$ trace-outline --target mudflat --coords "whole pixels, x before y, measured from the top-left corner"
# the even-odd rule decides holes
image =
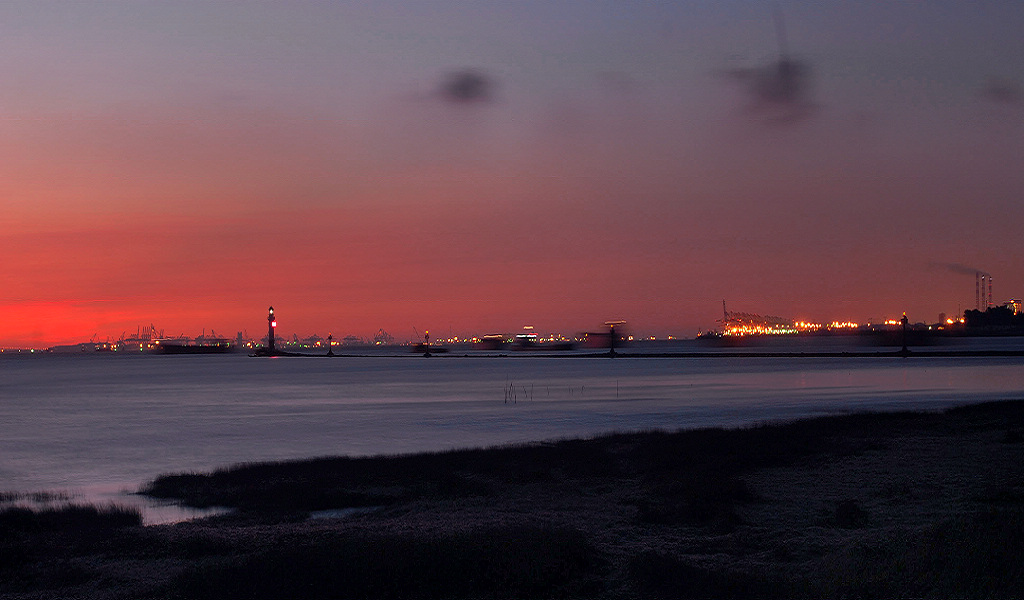
[[[240,466],[212,473],[165,475],[151,482],[143,492],[195,506],[231,506],[231,514],[180,524],[142,527],[137,516],[119,510],[86,508],[41,512],[13,509],[0,513],[0,595],[5,598],[622,598],[1017,597],[1024,584],[1024,401],[967,405],[940,412],[850,414],[743,428],[633,433],[519,446],[390,457],[336,458]]]

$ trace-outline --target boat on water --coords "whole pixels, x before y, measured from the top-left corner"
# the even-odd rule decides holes
[[[574,349],[574,344],[566,340],[543,340],[530,328],[524,328],[524,332],[516,335],[513,342],[513,350],[520,351],[545,350],[546,351],[565,351]]]
[[[542,338],[536,333],[533,326],[525,326],[522,332],[511,338],[504,334],[488,334],[474,341],[474,349],[481,350],[500,350],[509,349],[515,351],[529,351],[533,350],[544,351],[562,351],[574,349],[575,345],[572,341],[564,338],[553,336]]]
[[[234,351],[235,347],[229,340],[223,339],[208,339],[201,342],[192,341],[188,342],[176,340],[158,340],[153,343],[153,352],[161,354],[215,354],[226,353]]]
[[[420,342],[411,346],[411,352],[414,353],[427,355],[448,353],[449,349],[442,346],[433,345],[428,342]]]

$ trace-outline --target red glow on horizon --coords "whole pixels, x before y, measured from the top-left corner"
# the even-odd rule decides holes
[[[973,281],[926,269],[903,271],[895,288],[869,270],[835,274],[842,244],[818,253],[794,251],[786,236],[764,235],[753,240],[763,252],[729,241],[720,229],[702,227],[684,236],[676,218],[660,214],[656,223],[617,213],[595,213],[575,201],[538,206],[509,202],[484,210],[464,199],[424,198],[413,189],[390,189],[398,198],[380,200],[402,208],[384,219],[369,206],[296,209],[276,216],[256,210],[230,215],[132,214],[137,229],[123,231],[106,216],[83,218],[78,222],[22,221],[0,240],[0,252],[11,259],[0,264],[6,312],[15,321],[0,333],[0,345],[33,347],[111,339],[151,323],[174,334],[198,335],[203,328],[256,337],[269,300],[288,307],[287,334],[307,335],[332,330],[369,339],[381,328],[402,342],[413,338],[413,327],[469,335],[515,331],[530,322],[543,331],[573,334],[622,315],[639,335],[690,336],[715,325],[721,296],[736,298],[751,310],[769,314],[802,314],[810,322],[828,323],[837,317],[862,322],[907,306],[925,321],[941,312],[956,314],[958,300],[967,305],[974,292]],[[858,264],[884,264],[894,252],[891,236],[858,253]],[[926,248],[917,251],[918,263],[938,253]],[[797,295],[810,279],[822,285]],[[781,251],[785,260],[772,260],[769,251]]]

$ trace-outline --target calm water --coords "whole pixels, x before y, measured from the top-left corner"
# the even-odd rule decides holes
[[[931,408],[986,399],[1024,398],[1024,358],[668,358],[616,359],[471,356],[255,359],[240,355],[202,356],[114,356],[97,354],[0,357],[0,491],[58,491],[87,502],[145,503],[125,494],[161,473],[207,470],[240,462],[331,455],[388,454],[590,435],[613,431],[739,424],[865,409]],[[143,505],[149,522],[181,518],[179,508]],[[1021,339],[986,342],[1002,348],[1020,346]]]

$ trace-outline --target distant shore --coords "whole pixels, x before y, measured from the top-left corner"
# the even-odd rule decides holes
[[[430,353],[429,358],[529,358],[595,358],[599,359],[616,358],[634,359],[655,358],[875,358],[1024,357],[1024,349],[951,349],[943,350],[924,347],[911,347],[906,349],[820,351],[810,350],[723,350],[716,351],[696,350],[674,351],[632,351],[628,349],[617,349],[613,354],[607,350],[546,351],[542,349],[506,352],[498,351],[484,351],[461,349]],[[399,358],[412,359],[425,357],[423,352],[414,352],[387,354],[374,354],[353,352],[319,353],[277,351],[273,353],[255,353],[248,356],[256,358],[290,357],[295,358]]]
[[[178,598],[336,598],[622,598],[1013,597],[1024,584],[1024,400],[970,405],[942,411],[854,414],[743,428],[622,434],[541,444],[377,458],[331,458],[240,466],[211,474],[162,475],[144,491],[195,506],[229,506],[232,514],[177,525],[142,527],[127,514],[81,511],[69,516],[0,512],[0,593],[3,597]]]

